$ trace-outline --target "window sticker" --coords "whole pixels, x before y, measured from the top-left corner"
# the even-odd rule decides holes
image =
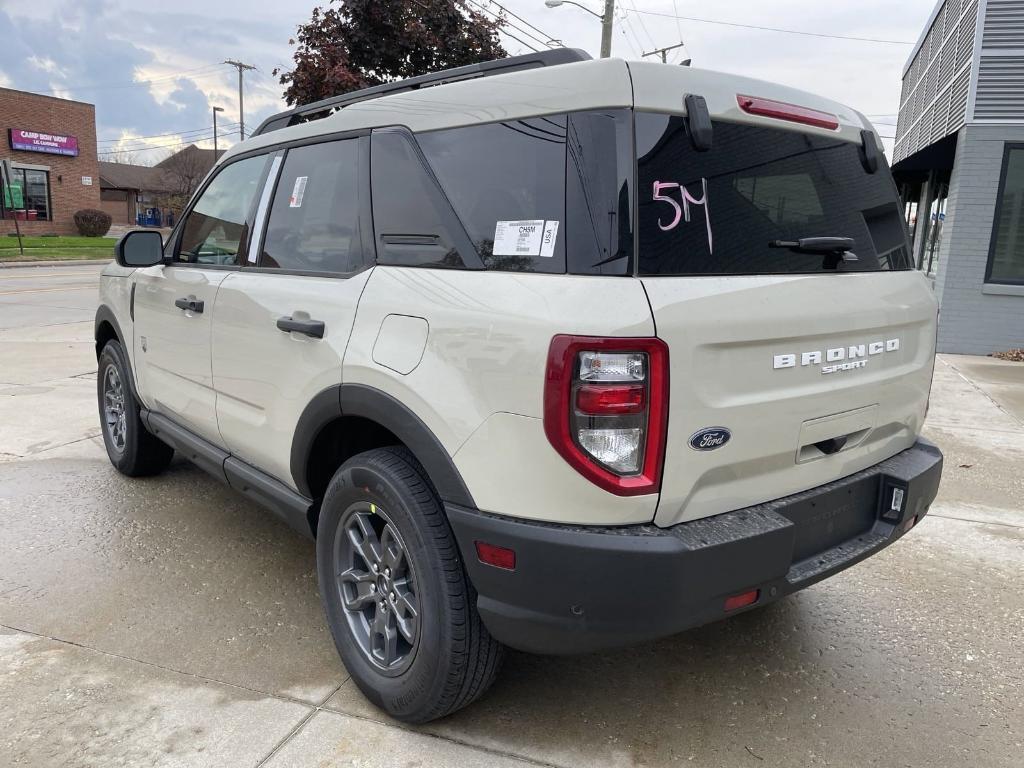
[[[290,208],[297,208],[301,207],[308,180],[308,176],[298,176],[295,181],[289,203]]]
[[[554,256],[554,252],[559,225],[559,221],[555,220],[547,220],[544,226],[542,238],[542,242],[539,255],[546,258],[550,258]]]
[[[688,224],[691,220],[690,205],[703,207],[705,218],[709,253],[713,253],[713,242],[708,201],[707,181],[703,177],[701,181],[703,195],[699,198],[694,197],[682,183],[654,181],[652,199],[670,204],[674,212],[674,216],[667,224],[663,224],[659,216],[658,220],[658,227],[663,231],[673,230],[683,219]],[[678,188],[682,202],[681,206],[674,198],[666,194],[662,194],[662,190],[668,190]]]
[[[496,256],[536,256],[540,254],[545,226],[545,220],[521,220],[519,221],[497,221],[496,226],[492,254]]]

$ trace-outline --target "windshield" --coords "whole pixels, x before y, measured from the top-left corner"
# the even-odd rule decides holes
[[[894,184],[884,159],[874,175],[863,169],[858,144],[796,131],[714,121],[713,148],[703,152],[693,149],[683,117],[639,112],[635,116],[638,183],[638,216],[639,274],[650,275],[819,273],[837,271],[872,271],[910,268],[909,247]],[[777,245],[815,237],[850,238],[856,261],[838,259],[834,255]]]

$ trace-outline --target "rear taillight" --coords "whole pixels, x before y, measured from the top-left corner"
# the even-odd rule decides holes
[[[544,421],[546,434],[553,447],[579,472],[604,489],[619,495],[636,495],[657,492],[660,482],[667,424],[668,372],[668,347],[657,338],[612,338],[559,335],[553,338],[549,349],[544,396]]]
[[[737,101],[740,108],[747,113],[767,117],[784,120],[834,130],[838,129],[839,125],[838,117],[834,114],[771,99],[742,95],[737,95]]]

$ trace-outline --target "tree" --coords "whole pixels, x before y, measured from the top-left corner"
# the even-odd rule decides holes
[[[453,67],[501,58],[507,56],[497,37],[503,23],[502,18],[492,19],[475,10],[464,0],[330,0],[330,7],[315,7],[310,22],[299,27],[293,69],[289,71],[278,68],[273,71],[285,88],[284,97],[289,105],[304,104],[362,88]],[[296,38],[288,42],[296,46]]]

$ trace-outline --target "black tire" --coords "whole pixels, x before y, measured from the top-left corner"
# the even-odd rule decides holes
[[[460,554],[438,495],[420,465],[406,448],[390,447],[367,451],[348,460],[331,479],[322,505],[317,532],[317,559],[320,590],[326,615],[338,652],[357,686],[373,703],[397,719],[410,723],[421,723],[443,717],[472,703],[492,685],[500,667],[505,648],[489,635],[476,610],[476,594],[463,567]],[[378,657],[372,630],[369,642],[363,632],[387,624],[385,588],[393,604],[394,620],[414,629],[414,643],[398,630],[396,648],[406,654],[388,666]],[[351,544],[356,540],[367,541],[365,524],[379,530],[377,551],[389,551],[374,567],[365,562],[363,546]],[[396,565],[395,581],[377,581],[388,562],[403,562],[394,552],[403,553],[408,564],[400,576],[402,565]],[[362,610],[346,608],[345,599],[350,605],[370,599]],[[344,584],[339,577],[344,570],[348,577]]]
[[[107,454],[114,467],[123,474],[133,477],[156,475],[167,467],[173,456],[174,450],[147,431],[141,421],[139,407],[132,393],[129,367],[121,343],[112,339],[103,348],[98,359],[97,392],[100,423]],[[114,381],[119,388],[119,395],[115,395]]]

